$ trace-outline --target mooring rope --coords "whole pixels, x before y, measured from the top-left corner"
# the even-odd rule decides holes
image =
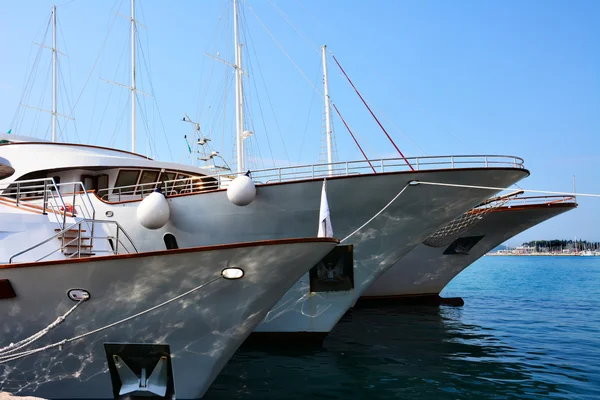
[[[487,186],[472,185],[462,184],[457,184],[436,182],[420,181],[411,181],[413,185],[423,184],[425,185],[442,186],[464,188],[478,189],[489,190],[496,190],[500,191],[509,190],[510,188],[495,187]],[[589,197],[600,198],[600,194],[579,193],[550,191],[541,190],[519,189],[524,192],[546,194],[562,195],[567,196],[580,197]]]
[[[45,328],[41,330],[27,338],[15,343],[11,343],[7,346],[0,349],[0,360],[5,357],[31,344],[47,334],[48,333],[63,322],[64,322],[67,317],[85,301],[88,297],[79,300],[71,309],[69,309],[66,313],[59,317],[53,322]]]
[[[355,234],[361,230],[383,212],[398,199],[403,192],[410,186],[411,186],[411,182],[408,182],[400,191],[391,201],[386,204],[383,208],[367,221],[357,229],[351,233],[339,242],[341,243],[345,241]]]
[[[182,298],[220,279],[221,275],[211,280],[185,292],[175,297],[154,306],[130,316],[93,330],[88,332],[41,347],[13,354],[5,355],[0,355],[0,364],[9,362],[23,358],[30,355],[34,354],[53,348],[57,347],[61,348],[65,344],[76,341],[126,322],[165,306]]]

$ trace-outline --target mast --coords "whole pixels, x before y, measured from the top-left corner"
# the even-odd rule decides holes
[[[234,12],[234,34],[235,56],[235,90],[236,112],[236,136],[237,158],[237,166],[238,172],[245,172],[245,164],[243,136],[244,131],[243,110],[243,102],[242,65],[241,44],[239,43],[238,20],[238,0],[233,0]]]
[[[56,6],[53,4],[52,11],[52,67],[52,108],[51,112],[52,118],[52,142],[56,142],[57,114],[57,52],[56,29]]]
[[[331,125],[330,102],[328,83],[327,61],[326,58],[326,45],[322,45],[322,50],[323,77],[324,89],[325,114],[326,122],[326,132],[327,154],[327,159],[328,165],[329,175],[332,175],[332,165],[333,161],[332,150],[332,130]]]
[[[135,43],[136,37],[135,4],[135,0],[131,0],[131,130],[132,152],[135,153],[136,149],[136,73],[135,69],[136,65],[136,48]]]

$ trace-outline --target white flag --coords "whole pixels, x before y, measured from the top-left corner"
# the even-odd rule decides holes
[[[326,189],[326,180],[323,181],[320,206],[319,219],[318,237],[333,237],[333,231],[331,223],[330,214],[327,198]]]

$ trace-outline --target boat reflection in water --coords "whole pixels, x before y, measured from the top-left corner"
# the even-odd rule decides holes
[[[326,340],[323,347],[299,349],[291,346],[265,352],[253,350],[239,350],[206,393],[206,399],[211,400],[230,398],[234,392],[246,399],[351,398],[421,398],[425,399],[490,398],[538,397],[564,393],[565,389],[538,376],[547,368],[539,360],[543,358],[543,353],[519,355],[517,349],[506,344],[495,330],[467,322],[463,308],[449,307],[381,307],[354,309],[344,317]],[[582,375],[583,371],[572,370],[573,375]]]

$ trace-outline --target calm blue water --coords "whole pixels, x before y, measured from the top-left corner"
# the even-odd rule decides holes
[[[456,278],[444,291],[443,296],[462,296],[466,303],[464,307],[390,307],[383,309],[358,309],[345,316],[320,349],[291,349],[272,351],[239,351],[208,391],[207,399],[388,399],[475,399],[480,398],[513,399],[561,398],[600,399],[600,257],[484,257]]]

